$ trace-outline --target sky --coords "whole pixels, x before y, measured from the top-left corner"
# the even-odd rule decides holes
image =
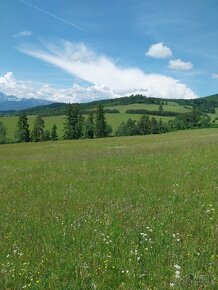
[[[18,97],[47,99],[56,102],[81,102],[126,96],[139,93],[150,97],[191,99],[218,93],[218,0],[212,0],[110,0],[81,0],[77,1],[67,0],[0,0],[0,92]]]

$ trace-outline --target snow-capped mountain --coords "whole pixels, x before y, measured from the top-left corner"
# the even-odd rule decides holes
[[[32,99],[21,98],[17,98],[16,96],[11,95],[9,96],[1,92],[0,93],[0,111],[1,111],[20,110],[37,106],[46,105],[51,104],[52,102],[47,100],[39,99],[30,98]]]

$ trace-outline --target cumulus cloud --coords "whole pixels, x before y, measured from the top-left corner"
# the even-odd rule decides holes
[[[76,96],[76,90],[72,88],[66,88],[60,89],[48,84],[44,83],[39,83],[31,81],[26,81],[16,79],[12,72],[7,72],[5,75],[0,77],[0,91],[8,95],[14,95],[19,98],[28,98],[45,99],[50,100],[56,102],[77,102],[80,100]]]
[[[168,68],[169,68],[173,70],[184,70],[182,71],[191,70],[193,68],[193,64],[190,62],[183,62],[182,60],[178,59],[174,60],[170,60],[169,63]]]
[[[91,86],[83,88],[86,92],[89,90],[90,99],[97,97],[104,98],[119,97],[139,92],[149,97],[172,98],[196,98],[195,93],[184,84],[173,78],[159,74],[146,74],[140,69],[136,67],[123,68],[119,66],[111,59],[103,55],[99,55],[94,52],[81,43],[72,43],[68,41],[62,41],[57,45],[46,42],[44,47],[37,49],[34,47],[20,47],[19,50],[24,53],[31,56],[53,65],[84,81],[88,82]],[[84,95],[81,91],[79,95]]]
[[[30,31],[22,31],[18,32],[18,33],[13,35],[14,38],[25,37],[31,36],[32,34],[32,32]]]
[[[150,57],[162,59],[167,58],[172,56],[172,52],[170,48],[164,45],[163,42],[159,42],[161,43],[157,43],[150,46],[148,50],[145,54],[146,55]]]
[[[17,80],[12,72],[7,72],[6,74],[0,77],[0,91],[8,95],[14,95],[19,98],[30,98],[43,99],[50,100],[54,102],[68,102],[72,103],[94,101],[94,100],[112,98],[130,94],[130,91],[121,90],[116,92],[111,90],[107,87],[102,85],[98,85],[82,86],[78,84],[73,84],[72,87],[66,88],[58,88],[55,86],[50,84],[44,83],[35,82],[26,80]],[[143,93],[139,90],[132,90],[132,93]]]
[[[218,74],[214,73],[212,74],[212,78],[217,79],[218,79]]]

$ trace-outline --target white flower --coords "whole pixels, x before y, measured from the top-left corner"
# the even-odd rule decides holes
[[[181,268],[177,263],[174,267],[178,270],[182,269]]]
[[[180,278],[180,272],[181,271],[177,270],[175,272],[175,278],[178,279]]]

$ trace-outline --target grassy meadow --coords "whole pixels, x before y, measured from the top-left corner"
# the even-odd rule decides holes
[[[113,109],[117,109],[121,112],[118,114],[114,113],[110,114],[106,114],[106,118],[108,123],[112,128],[114,133],[118,127],[123,121],[127,121],[130,118],[137,121],[142,116],[139,114],[128,114],[124,112],[129,109],[141,109],[154,110],[158,110],[159,105],[153,104],[133,104],[129,105],[122,105],[118,106],[106,107],[104,108]],[[65,116],[48,116],[43,118],[45,122],[45,130],[50,130],[55,123],[57,126],[57,131],[59,138],[62,138],[65,119]],[[0,121],[4,121],[3,122],[7,129],[7,134],[8,138],[13,140],[16,129],[18,117],[17,116],[5,117],[0,117]],[[185,107],[174,102],[168,102],[168,104],[163,106],[164,110],[166,111],[182,113],[189,112],[191,111],[191,108]],[[170,120],[174,119],[174,117],[162,116],[154,116],[150,115],[150,117],[155,117],[157,120],[162,119],[162,121],[167,123]],[[28,116],[28,121],[30,126],[30,130],[32,130],[34,122],[35,116]],[[216,117],[218,117],[218,108],[216,108],[216,114],[209,114],[212,120]],[[218,123],[218,121],[215,122]]]
[[[145,104],[141,103],[139,104],[135,104],[123,105],[107,107],[107,108],[114,109],[114,108],[119,110],[121,114],[122,113],[125,113],[126,110],[131,109],[144,109],[152,111],[152,110],[157,111],[159,110],[159,105],[155,104]],[[192,110],[192,107],[185,107],[174,102],[172,102],[168,101],[167,105],[163,105],[163,110],[166,111],[182,113],[189,112]]]
[[[130,118],[137,121],[142,116],[139,114],[130,114],[122,113],[118,114],[114,113],[116,114],[104,114],[106,115],[106,119],[108,123],[112,128],[115,132],[119,125],[120,124],[124,121],[126,121]],[[62,115],[63,116],[52,116],[42,117],[45,122],[45,130],[51,130],[52,127],[55,123],[57,126],[57,131],[59,138],[62,138],[65,119],[66,116]],[[3,122],[7,129],[7,134],[8,138],[13,139],[14,139],[14,136],[16,129],[18,118],[18,116],[13,116],[9,117],[0,117],[0,121],[4,121]],[[34,129],[33,128],[34,121],[36,116],[28,116],[28,122],[30,126],[30,130]],[[163,122],[168,122],[168,120],[173,119],[174,119],[174,117],[156,116],[154,117],[158,120],[161,118]]]
[[[70,290],[93,289],[128,289],[132,290],[147,289],[217,289],[217,234],[218,154],[218,129],[201,129],[176,132],[156,135],[88,140],[0,145],[0,197],[1,235],[0,244],[1,270],[0,289],[66,289]]]

